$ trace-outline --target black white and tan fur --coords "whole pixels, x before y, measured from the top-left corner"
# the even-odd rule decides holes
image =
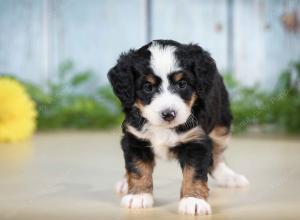
[[[123,195],[121,203],[123,207],[134,208],[145,208],[153,206],[153,191],[152,174],[155,163],[155,157],[178,160],[182,170],[183,178],[180,196],[179,213],[195,215],[211,214],[211,207],[206,201],[209,191],[207,183],[209,173],[220,186],[231,187],[240,187],[245,186],[249,183],[245,177],[232,171],[224,162],[223,153],[230,135],[230,128],[232,120],[227,92],[214,60],[209,53],[196,44],[183,44],[170,40],[155,40],[137,50],[131,50],[121,55],[116,64],[108,73],[108,77],[112,85],[115,94],[121,101],[125,115],[125,119],[123,123],[123,137],[121,143],[124,155],[126,171],[125,178],[117,184],[117,191]]]

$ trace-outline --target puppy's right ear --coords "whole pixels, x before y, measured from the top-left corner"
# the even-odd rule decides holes
[[[113,90],[115,94],[120,100],[124,108],[127,109],[131,108],[133,105],[135,100],[134,85],[134,79],[132,62],[131,55],[134,51],[130,50],[128,54],[122,54],[118,60],[117,65],[110,69],[108,73],[108,78],[113,88]]]

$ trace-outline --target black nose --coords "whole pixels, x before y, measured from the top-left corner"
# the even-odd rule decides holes
[[[176,112],[173,110],[168,109],[166,110],[161,113],[162,117],[164,120],[169,122],[173,120],[176,116]]]

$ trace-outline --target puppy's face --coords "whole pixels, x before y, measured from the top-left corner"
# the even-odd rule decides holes
[[[185,45],[172,41],[155,41],[137,50],[132,50],[125,54],[121,55],[116,66],[111,69],[108,75],[115,93],[121,101],[126,112],[135,107],[139,109],[140,113],[147,121],[153,125],[171,128],[179,125],[185,123],[191,114],[192,107],[198,98],[204,98],[211,84],[214,73],[216,69],[213,59],[197,45]]]
[[[187,70],[185,70],[179,66],[179,62],[175,55],[176,47],[172,46],[162,46],[158,44],[153,44],[147,49],[151,52],[148,72],[139,72],[135,82],[135,105],[140,111],[143,117],[147,119],[152,124],[156,126],[173,127],[186,122],[191,113],[191,108],[196,98],[196,92],[194,88],[195,84],[195,78],[193,74]]]

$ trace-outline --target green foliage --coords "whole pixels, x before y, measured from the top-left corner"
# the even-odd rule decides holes
[[[273,96],[282,97],[279,101],[274,103],[274,110],[273,108],[274,119],[276,118],[277,125],[283,127],[287,131],[291,133],[300,133],[300,113],[299,115],[300,107],[300,61],[297,62],[292,62],[288,68],[282,73],[272,94]]]
[[[44,88],[35,84],[23,82],[32,98],[36,102],[39,115],[38,116],[38,129],[73,128],[90,128],[88,129],[110,128],[120,124],[123,118],[120,104],[109,86],[96,87],[95,82],[95,77],[92,71],[85,71],[75,72],[73,63],[69,61],[61,64],[56,78],[48,81],[46,87]],[[96,89],[89,89],[89,92],[85,92],[84,87]]]
[[[300,107],[300,62],[294,62],[284,71],[282,72],[274,89],[268,92],[264,91],[257,85],[250,87],[244,87],[239,84],[232,74],[224,74],[224,80],[230,93],[231,101],[231,106],[234,117],[234,131],[239,132],[245,130],[250,126],[257,125],[273,125],[280,130],[283,130],[290,133],[300,133],[300,113],[299,115]]]
[[[76,128],[101,129],[114,127],[120,125],[123,119],[120,102],[114,95],[110,86],[97,86],[94,73],[90,70],[80,71],[75,71],[74,65],[70,60],[60,65],[58,70],[58,74],[44,85],[38,85],[31,83],[23,82],[29,93],[36,103],[39,114],[38,119],[38,129]],[[228,89],[231,100],[231,106],[234,117],[234,132],[238,132],[243,131],[252,126],[257,125],[272,125],[282,131],[282,130],[290,133],[300,133],[300,61],[291,63],[286,70],[282,72],[275,87],[272,91],[267,92],[263,90],[257,85],[250,87],[244,87],[235,79],[233,74],[228,73],[223,75],[225,83]],[[5,74],[13,78],[10,74]]]

